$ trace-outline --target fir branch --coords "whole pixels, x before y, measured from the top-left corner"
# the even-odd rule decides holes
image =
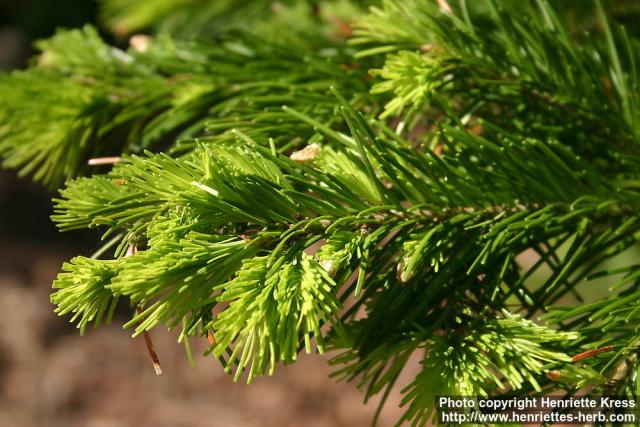
[[[540,390],[536,377],[540,377],[549,362],[566,362],[571,359],[564,352],[547,349],[555,343],[578,338],[576,333],[558,332],[538,325],[504,311],[501,318],[496,318],[484,323],[481,330],[472,330],[462,337],[456,332],[448,333],[434,343],[424,361],[422,370],[411,384],[404,390],[405,396],[401,404],[408,407],[407,411],[399,421],[411,421],[413,425],[424,425],[433,418],[433,403],[437,396],[449,395],[460,396],[487,396],[487,390],[493,387],[521,389],[525,382],[530,382],[535,389]]]
[[[325,90],[333,83],[349,93],[366,93],[356,69],[346,74],[339,64],[349,61],[338,45],[324,56],[303,47],[294,50],[248,35],[223,36],[214,43],[175,41],[165,37],[148,41],[141,53],[132,48],[127,52],[105,45],[91,27],[83,29],[60,33],[52,39],[38,44],[42,50],[38,65],[0,80],[8,95],[0,103],[0,116],[5,124],[0,130],[0,153],[7,167],[17,168],[52,187],[58,187],[63,180],[83,174],[87,159],[108,155],[140,151],[147,148],[164,148],[191,136],[206,134],[205,125],[219,136],[224,130],[241,129],[252,135],[263,135],[276,126],[285,131],[280,106],[286,103],[319,117],[331,116],[334,100]],[[302,136],[299,126],[275,138],[277,144],[291,143],[290,135]],[[56,123],[55,127],[48,126],[43,117]],[[34,98],[33,92],[52,99]],[[46,89],[55,86],[62,90],[53,92]],[[182,144],[180,151],[192,149]]]
[[[75,175],[88,157],[125,152],[109,173],[69,181],[55,202],[54,220],[62,230],[93,227],[117,236],[113,259],[73,258],[55,283],[54,301],[60,314],[74,313],[80,328],[105,318],[110,302],[124,296],[143,310],[125,325],[139,335],[157,326],[182,329],[181,340],[195,335],[209,338],[210,350],[237,379],[272,373],[277,363],[292,363],[301,349],[340,352],[333,360],[338,377],[359,382],[367,398],[381,392],[384,400],[414,353],[425,350],[422,370],[404,390],[405,421],[422,426],[432,419],[436,395],[501,395],[508,389],[522,393],[548,393],[555,390],[633,393],[637,384],[638,265],[620,265],[619,255],[636,246],[640,237],[638,178],[638,79],[635,62],[640,44],[601,9],[590,36],[576,35],[566,3],[553,8],[546,2],[427,2],[388,0],[359,20],[350,44],[361,50],[354,57],[342,41],[328,41],[320,23],[320,37],[287,46],[245,33],[217,36],[218,43],[177,41],[169,38],[145,39],[140,50],[113,51],[88,31],[58,36],[88,50],[81,55],[57,48],[55,38],[41,66],[5,79],[17,88],[19,101],[32,88],[63,82],[76,94],[70,100],[29,110],[56,121],[62,130],[41,140],[47,154],[38,154],[39,146],[24,143],[33,135],[20,109],[0,108],[4,123],[1,150],[11,166],[25,165],[51,184]],[[584,289],[604,279],[618,279],[606,298],[589,302]],[[88,100],[97,93],[107,98],[107,113],[79,115]],[[112,121],[127,138],[126,144],[107,154]],[[532,319],[572,297],[587,301],[581,306],[555,307],[537,324]],[[72,151],[64,167],[52,163],[63,147]],[[125,258],[124,248],[134,240],[141,251]],[[79,151],[68,125],[84,138]],[[145,148],[170,148],[170,154],[143,152]],[[153,95],[143,109],[133,100]],[[41,79],[40,85],[22,84],[22,79]],[[116,105],[109,97],[124,90]]]

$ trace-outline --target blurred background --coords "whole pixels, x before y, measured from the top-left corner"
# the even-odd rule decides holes
[[[96,234],[79,232],[59,234],[50,220],[52,194],[26,179],[18,179],[13,171],[0,170],[0,427],[44,427],[199,426],[319,426],[369,426],[378,402],[362,405],[362,396],[353,384],[339,384],[328,378],[332,369],[326,365],[327,357],[303,356],[297,364],[279,369],[274,377],[260,379],[250,386],[234,383],[214,358],[196,357],[196,369],[190,367],[183,349],[175,335],[159,329],[151,333],[164,372],[163,376],[156,377],[142,337],[132,339],[129,332],[121,329],[121,320],[130,316],[125,307],[112,326],[89,330],[82,338],[66,318],[56,316],[49,300],[50,287],[62,263],[77,254],[90,255],[97,246]],[[0,71],[5,72],[26,67],[33,52],[31,45],[34,40],[52,35],[57,27],[78,27],[96,21],[97,4],[88,0],[0,0]],[[380,426],[392,425],[400,414],[397,395],[391,397],[380,419]]]

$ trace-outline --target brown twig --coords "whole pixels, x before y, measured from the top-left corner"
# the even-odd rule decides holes
[[[163,372],[156,352],[155,351],[153,343],[150,336],[149,332],[145,330],[143,334],[147,350],[152,361],[154,369],[157,375],[161,375]],[[135,243],[131,243],[128,248],[125,256],[131,256],[136,255],[138,251],[137,247]],[[143,311],[141,307],[137,305],[136,311],[140,315]]]
[[[216,341],[215,336],[212,330],[208,330],[208,332],[207,337],[208,341],[212,346],[216,344]]]
[[[561,372],[557,370],[553,370],[546,373],[546,377],[550,380],[556,382],[561,380],[563,376]]]
[[[575,355],[571,357],[571,361],[574,363],[587,358],[603,353],[613,351],[614,347],[612,345],[608,345],[603,347],[595,349],[588,350],[581,353]],[[547,378],[552,381],[556,382],[562,380],[563,374],[557,370],[553,370],[546,373]]]
[[[156,352],[155,351],[153,343],[150,336],[149,332],[145,330],[143,334],[147,350],[152,361],[154,369],[157,375],[161,375],[163,372]],[[141,307],[137,306],[136,309],[139,315],[142,311]]]
[[[574,355],[571,359],[574,363],[581,360],[603,353],[613,351],[613,346],[609,345],[600,348],[588,350],[584,352]]]
[[[112,156],[114,157],[105,157],[95,158],[89,159],[87,163],[92,166],[98,165],[113,164],[118,163],[122,161],[122,158],[117,156]]]
[[[452,13],[452,10],[449,4],[448,4],[447,0],[437,0],[438,4],[443,11],[447,13]]]

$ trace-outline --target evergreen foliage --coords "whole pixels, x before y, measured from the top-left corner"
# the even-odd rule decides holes
[[[639,18],[636,8],[589,1],[590,19],[581,26],[572,18],[587,7],[584,2],[510,1],[464,1],[384,0],[364,12],[362,2],[330,4],[354,17],[353,34],[336,37],[323,2],[320,16],[305,2],[285,6],[311,24],[285,32],[264,2],[163,2],[105,1],[105,16],[128,32],[156,25],[168,33],[197,14],[197,42],[179,32],[138,40],[126,51],[106,45],[92,28],[62,32],[38,45],[42,52],[31,68],[0,78],[0,151],[6,163],[55,188],[67,180],[55,202],[53,219],[61,230],[99,228],[109,240],[93,257],[79,256],[64,264],[51,296],[59,314],[71,313],[79,329],[111,319],[118,299],[141,308],[126,325],[136,335],[160,325],[181,331],[181,337],[214,336],[209,350],[236,378],[272,374],[277,364],[294,362],[299,352],[333,351],[337,378],[357,381],[367,398],[380,393],[384,401],[414,354],[422,358],[420,373],[403,390],[404,422],[422,426],[432,419],[437,395],[547,394],[558,389],[574,393],[589,384],[589,394],[637,395],[640,265],[627,262],[640,237],[640,152],[639,40],[627,22]],[[123,159],[109,171],[85,178],[87,158],[117,154]],[[611,349],[577,361],[571,355],[604,347]],[[591,298],[593,288],[605,288],[606,298]]]
[[[366,0],[330,0],[321,2],[317,0],[286,0],[275,2],[268,0],[244,0],[240,2],[232,0],[220,0],[213,2],[202,0],[141,0],[134,2],[123,0],[102,0],[101,22],[115,34],[121,36],[152,29],[158,33],[166,33],[183,38],[196,37],[211,37],[230,29],[241,28],[257,31],[266,36],[282,36],[284,25],[289,31],[293,28],[301,32],[308,27],[313,28],[309,35],[327,30],[317,25],[323,20],[339,18],[344,19],[351,17],[370,1]]]

